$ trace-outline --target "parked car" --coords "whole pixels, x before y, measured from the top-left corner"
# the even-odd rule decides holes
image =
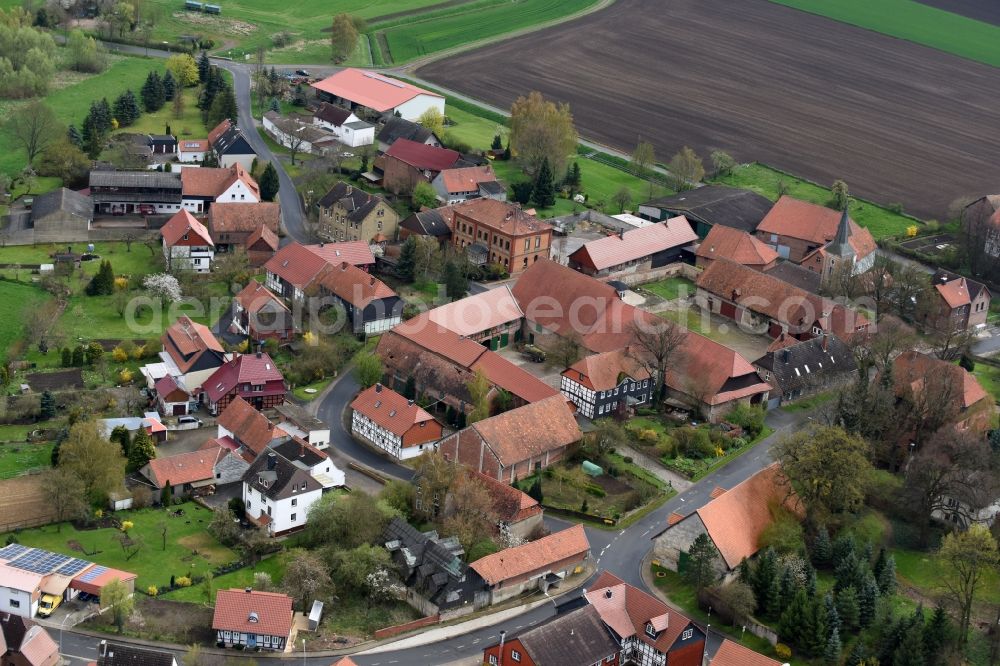
[[[309,77],[310,75],[309,71],[305,69],[297,69],[295,73],[301,76],[305,77]]]
[[[43,594],[40,601],[37,614],[41,617],[48,617],[53,613],[55,609],[59,607],[62,601],[62,595]]]
[[[180,416],[178,419],[178,424],[196,424],[200,427],[204,422],[199,418],[191,416]]]
[[[139,213],[144,216],[155,215],[156,211],[155,206],[148,204],[139,204]]]

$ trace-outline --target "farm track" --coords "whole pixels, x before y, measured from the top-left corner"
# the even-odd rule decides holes
[[[758,160],[821,183],[844,177],[855,193],[882,203],[902,202],[907,211],[926,218],[943,219],[954,199],[996,191],[1000,177],[1000,111],[992,92],[1000,88],[1000,70],[762,0],[742,0],[738,12],[724,0],[619,0],[614,6],[579,19],[420,66],[418,76],[503,108],[530,89],[571,104],[581,135],[629,152],[640,137],[653,142],[661,160],[688,144],[705,157],[715,148],[731,152],[740,161]]]

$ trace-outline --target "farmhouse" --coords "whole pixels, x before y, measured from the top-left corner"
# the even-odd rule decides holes
[[[385,121],[377,136],[378,148],[380,152],[385,152],[397,139],[404,139],[436,147],[441,147],[442,143],[439,137],[431,130],[415,122],[400,117],[390,116]]]
[[[30,223],[34,233],[34,242],[72,242],[87,241],[94,213],[94,204],[91,197],[65,188],[58,189],[36,196],[31,207]]]
[[[981,328],[986,325],[992,295],[984,284],[939,268],[930,279],[934,289],[925,316],[925,322],[934,329],[942,331],[964,330]]]
[[[295,328],[293,315],[284,302],[256,280],[252,280],[233,298],[232,311],[232,330],[249,337],[255,342],[274,339],[284,343],[294,339]]]
[[[619,648],[593,606],[588,605],[570,612],[560,614],[484,650],[482,662],[494,666],[520,666],[542,664],[554,666],[575,666],[581,664],[598,664],[604,666],[619,666]]]
[[[894,392],[897,399],[908,401],[914,410],[941,410],[941,416],[946,418],[947,423],[961,430],[970,429],[977,432],[984,432],[989,426],[995,403],[979,382],[976,377],[958,365],[910,349],[896,357],[892,366],[892,376],[894,383]]]
[[[192,270],[199,273],[209,273],[215,252],[215,246],[206,227],[186,210],[181,210],[172,216],[161,229],[162,247],[168,270]]]
[[[340,105],[368,117],[385,115],[390,116],[397,115],[406,120],[417,120],[426,110],[435,109],[444,115],[445,107],[445,100],[443,96],[422,89],[407,83],[370,71],[351,68],[346,68],[321,81],[311,84],[319,100]]]
[[[212,628],[216,633],[217,647],[235,647],[276,651],[283,651],[291,633],[293,615],[291,598],[283,594],[239,589],[219,590],[216,595]]]
[[[440,200],[447,204],[456,204],[470,199],[481,198],[490,198],[505,202],[507,198],[507,188],[498,182],[491,166],[487,166],[453,168],[442,171],[433,179],[432,184]]]
[[[799,341],[784,334],[771,344],[764,355],[752,362],[761,378],[772,386],[768,408],[775,408],[785,403],[790,402],[849,383],[856,378],[857,365],[854,354],[845,342],[835,335],[825,334],[807,341]]]
[[[782,333],[804,340],[826,333],[831,333],[846,338],[866,328],[870,323],[864,316],[842,305],[795,287],[772,276],[723,259],[717,259],[697,279],[696,302],[700,308],[732,319],[741,325],[777,339]]]
[[[151,214],[173,214],[182,208],[182,183],[180,174],[151,171],[104,171],[95,169],[89,173],[89,191],[97,215]]]
[[[399,215],[382,197],[367,192],[340,180],[317,202],[319,234],[331,241],[362,241],[369,243],[395,239],[398,231]]]
[[[350,242],[310,245],[304,245],[294,242],[282,247],[264,266],[266,273],[266,286],[277,295],[289,300],[302,300],[305,296],[305,290],[325,271],[332,266],[340,266],[344,261],[365,271],[375,263],[373,253],[366,242]]]
[[[411,235],[427,237],[435,239],[442,247],[449,242],[451,235],[451,229],[439,210],[429,209],[416,212],[412,214],[400,223],[399,237],[403,242]]]
[[[98,649],[97,666],[178,666],[173,653],[124,643],[110,642],[103,639],[99,644]]]
[[[451,241],[454,248],[463,251],[471,262],[476,265],[491,264],[501,266],[512,275],[518,275],[540,260],[549,258],[553,227],[524,211],[518,205],[486,198],[477,198],[450,207],[452,236]]]
[[[400,461],[420,456],[426,451],[435,450],[435,443],[442,437],[442,426],[427,412],[413,401],[378,383],[359,394],[351,404],[352,414],[351,432]]]
[[[360,335],[374,335],[388,330],[401,322],[404,301],[384,282],[343,260],[339,265],[327,266],[317,279],[320,296],[333,296],[343,308],[355,334]]]
[[[262,124],[266,133],[278,143],[297,152],[322,155],[329,150],[336,150],[338,145],[337,137],[331,132],[307,121],[306,117],[298,116],[286,116],[274,111],[269,111],[264,114]]]
[[[443,171],[465,163],[457,151],[398,138],[385,153],[376,160],[375,166],[382,170],[382,187],[395,194],[411,193],[419,182],[430,183]]]
[[[683,216],[693,225],[699,237],[705,238],[711,228],[717,225],[725,226],[752,234],[773,205],[771,201],[753,191],[720,185],[708,185],[646,202],[639,206],[638,212],[641,217],[654,221],[660,221],[677,216]]]
[[[774,269],[778,262],[778,252],[748,232],[718,224],[711,227],[696,251],[696,265],[700,268],[706,269],[718,258],[725,259],[764,272]]]
[[[579,524],[528,543],[499,551],[472,562],[470,566],[485,581],[489,595],[489,604],[495,604],[530,590],[538,590],[544,593],[571,574],[580,572],[590,556],[590,545],[583,526]]]
[[[781,257],[799,264],[819,274],[825,280],[831,276],[834,270],[846,262],[853,274],[859,274],[871,268],[874,263],[877,246],[870,232],[850,219],[846,210],[841,212],[811,203],[795,199],[786,195],[779,199],[758,226],[755,233],[760,240],[775,249]]]
[[[605,277],[646,271],[662,267],[682,260],[693,253],[692,244],[699,239],[683,216],[668,219],[667,221],[628,231],[622,231],[618,234],[588,242],[568,256],[570,268],[592,276]]]
[[[720,577],[736,569],[744,558],[752,558],[761,547],[760,538],[774,520],[774,506],[781,507],[801,518],[804,514],[804,508],[789,484],[778,463],[774,463],[730,489],[726,490],[700,508],[668,526],[654,538],[654,554],[663,567],[675,571],[684,570],[689,550],[698,535],[707,534],[720,554],[712,564]]]
[[[234,163],[232,167],[222,168],[210,168],[204,167],[183,169],[180,174],[183,190],[183,207],[193,213],[208,212],[215,201],[224,202],[258,203],[261,199],[258,185],[243,166],[239,163]]]
[[[482,372],[491,384],[490,400],[494,399],[501,388],[513,396],[513,405],[517,406],[559,395],[557,391],[526,371],[494,352],[475,342],[430,321],[425,313],[400,324],[381,336],[375,352],[383,359],[387,387],[401,390],[411,380],[417,393],[432,394],[440,396],[439,410],[449,406],[464,413],[472,410],[472,397],[467,386],[477,371]]]
[[[576,406],[579,413],[590,419],[613,415],[622,416],[634,413],[635,408],[651,403],[656,389],[655,381],[651,381],[652,374],[630,352],[629,348],[585,356],[561,374],[560,389],[565,398]]]
[[[282,417],[278,427],[293,436],[302,439],[314,447],[321,450],[327,448],[330,443],[330,426],[295,403],[287,402],[276,407],[275,411]]]
[[[345,473],[332,462],[328,454],[299,439],[293,438],[272,446],[272,450],[309,474],[320,483],[324,490],[345,485],[346,478]]]
[[[27,618],[16,615],[6,614],[0,617],[0,665],[5,666],[58,666],[62,660],[59,653],[59,646],[42,626]]]
[[[193,140],[185,139],[179,142],[178,151],[178,161],[182,163],[201,163],[205,161],[207,156],[210,152],[211,148],[207,139],[197,139]]]
[[[375,139],[375,126],[361,120],[352,112],[341,107],[321,102],[313,113],[313,121],[315,125],[331,132],[338,142],[348,147],[356,147],[372,145]]]
[[[207,226],[218,252],[229,252],[241,247],[246,248],[251,236],[263,227],[275,236],[280,232],[281,220],[280,204],[273,202],[258,202],[254,203],[217,201],[208,210]]]
[[[208,133],[208,142],[218,161],[219,167],[230,168],[237,164],[245,170],[249,171],[256,156],[255,152],[240,130],[228,119],[225,119]]]
[[[259,410],[276,406],[284,402],[287,390],[282,373],[268,354],[258,350],[255,354],[235,354],[232,359],[217,369],[204,383],[205,405],[214,416],[225,410],[229,403],[238,396],[242,398]]]
[[[324,486],[305,469],[299,467],[274,450],[270,450],[256,458],[244,475],[242,497],[246,507],[247,518],[267,531],[270,536],[279,536],[293,530],[298,530],[306,525],[309,508],[320,499]]]
[[[152,388],[159,379],[168,375],[174,377],[178,383],[193,394],[200,393],[203,382],[225,362],[226,356],[222,346],[207,327],[192,320],[184,314],[169,326],[161,338],[162,350],[159,355],[162,362],[144,366],[142,373],[147,379],[147,387]]]
[[[151,459],[139,472],[158,490],[169,484],[177,496],[187,495],[200,488],[215,485],[222,485],[240,482],[249,465],[245,459],[210,441],[207,446],[194,451]]]
[[[236,451],[247,460],[253,460],[269,449],[289,439],[290,435],[283,429],[275,425],[243,398],[235,397],[217,419],[217,437],[214,441],[228,449]]]
[[[499,516],[498,535],[508,534],[515,539],[528,540],[543,524],[543,509],[539,502],[513,486],[477,471],[463,467],[470,481],[484,486],[494,501],[494,508]],[[421,502],[419,485],[416,502]]]
[[[581,439],[581,431],[564,397],[558,394],[477,422],[441,440],[437,449],[450,459],[497,479],[511,483],[558,462],[563,458],[568,447]]]
[[[465,552],[455,536],[442,540],[435,531],[421,532],[399,517],[394,517],[383,533],[382,540],[394,563],[400,578],[407,590],[406,602],[425,615],[442,615],[442,619],[468,614],[485,605],[485,596],[482,592],[483,580],[460,558]]]
[[[522,312],[508,285],[484,291],[435,308],[425,313],[428,320],[464,337],[475,341],[492,350],[496,350],[507,347],[512,342],[520,341]]]

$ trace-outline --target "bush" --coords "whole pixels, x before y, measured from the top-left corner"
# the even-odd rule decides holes
[[[707,429],[701,428],[683,427],[675,430],[673,434],[677,442],[677,448],[680,453],[690,458],[700,459],[714,457],[716,448],[711,441],[711,437]]]
[[[776,656],[780,659],[785,660],[790,658],[792,654],[792,651],[790,647],[782,643],[777,643],[774,648]]]
[[[192,584],[192,579],[187,576],[182,576],[175,579],[175,583],[177,587],[190,587]]]
[[[156,597],[158,593],[158,589],[155,585],[151,585],[147,587],[146,593],[150,596],[152,597]]]
[[[637,434],[637,438],[639,442],[650,444],[654,444],[658,441],[659,437],[658,433],[652,429],[642,429]]]
[[[589,494],[596,497],[601,498],[605,497],[606,493],[604,489],[600,486],[596,484],[592,483],[588,483],[584,486],[584,490]]]
[[[277,48],[282,48],[292,43],[292,36],[290,32],[286,31],[280,31],[272,36],[272,44]]]
[[[725,420],[735,425],[742,427],[750,439],[756,438],[763,429],[765,414],[763,407],[757,407],[745,404],[739,404],[727,414]]]

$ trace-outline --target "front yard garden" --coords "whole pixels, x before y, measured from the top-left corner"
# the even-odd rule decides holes
[[[682,277],[671,277],[659,281],[645,284],[637,289],[640,293],[644,291],[649,292],[667,301],[672,301],[679,298],[691,296],[695,293],[696,289],[695,285],[692,281]]]

